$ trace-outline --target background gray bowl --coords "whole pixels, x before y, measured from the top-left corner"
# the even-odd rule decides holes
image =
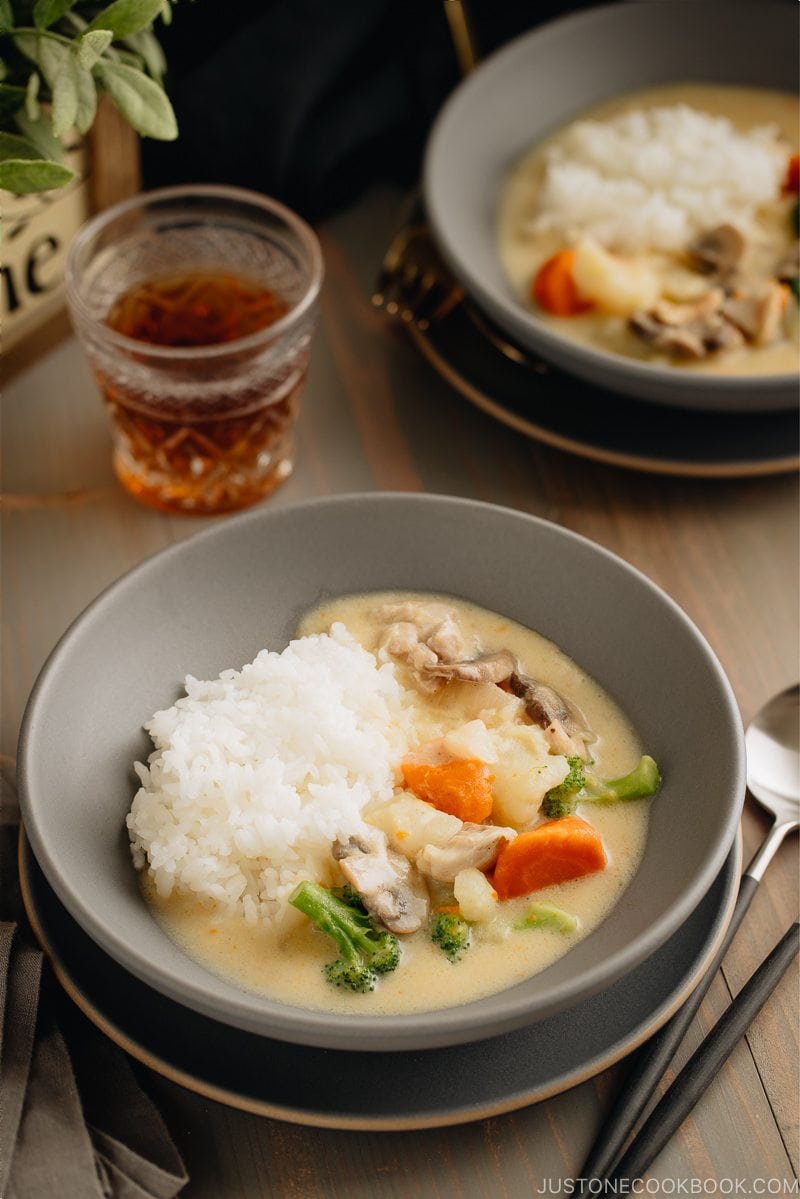
[[[506,509],[449,497],[381,494],[339,497],[280,508],[263,508],[217,525],[151,558],[104,592],[69,629],[44,667],[25,712],[19,752],[19,780],[24,822],[34,853],[63,905],[97,943],[128,970],[176,1001],[237,1027],[284,1040],[339,1049],[403,1050],[455,1044],[495,1035],[551,1015],[595,994],[638,964],[670,936],[698,904],[727,857],[738,823],[744,788],[743,736],[732,691],[713,653],[692,623],[664,593],[620,559],[558,526]],[[541,974],[500,994],[452,1009],[400,1017],[346,1016],[307,1011],[259,998],[229,985],[184,956],[159,928],[140,897],[123,822],[137,785],[131,763],[152,748],[142,726],[155,710],[175,702],[187,672],[204,678],[251,660],[261,647],[283,648],[304,611],[327,596],[385,588],[429,589],[467,598],[535,628],[559,644],[608,690],[630,717],[666,777],[652,814],[645,857],[636,878],[605,922],[569,954]]]
[[[443,256],[479,305],[516,342],[580,377],[636,398],[685,407],[737,411],[790,409],[798,403],[798,375],[717,377],[639,362],[566,340],[523,307],[503,273],[496,249],[495,218],[500,181],[519,156],[553,130],[603,100],[642,88],[686,81],[756,86],[798,92],[798,5],[770,0],[719,0],[654,0],[599,7],[560,19],[521,37],[491,56],[455,90],[439,114],[429,139],[424,170],[424,196],[430,222]]]

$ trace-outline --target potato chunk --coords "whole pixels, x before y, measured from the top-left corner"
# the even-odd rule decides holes
[[[499,761],[492,766],[494,776],[493,791],[494,795],[493,818],[503,823],[521,827],[534,819],[546,791],[562,782],[569,772],[569,765],[565,756],[541,752],[541,730],[530,730],[539,736],[531,736],[528,743],[522,738],[511,738],[500,748]]]
[[[488,763],[497,761],[497,752],[492,738],[486,726],[482,720],[476,719],[468,722],[460,727],[449,732],[443,737],[443,747],[454,757],[464,759],[476,759]]]
[[[473,922],[489,921],[496,912],[497,895],[491,883],[483,872],[476,868],[467,868],[456,875],[454,882],[454,894],[464,919]]]
[[[460,830],[462,822],[459,818],[437,809],[408,792],[402,792],[396,799],[369,812],[366,817],[369,823],[385,832],[392,848],[412,859],[425,845],[442,846]]]
[[[594,302],[598,308],[608,313],[627,316],[640,309],[648,309],[658,300],[660,292],[659,277],[648,263],[640,259],[622,258],[611,254],[592,238],[586,236],[576,243],[573,270],[574,282],[581,296]]]

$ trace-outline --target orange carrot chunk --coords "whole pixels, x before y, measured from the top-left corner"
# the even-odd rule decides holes
[[[546,311],[559,316],[572,316],[589,310],[594,306],[591,302],[581,299],[574,281],[573,272],[575,254],[572,249],[563,249],[555,254],[540,267],[533,281],[532,288],[532,296]]]
[[[790,157],[787,170],[787,174],[784,182],[783,189],[784,194],[796,193],[800,192],[800,154],[795,154]]]
[[[493,798],[491,787],[493,776],[485,763],[476,759],[457,759],[436,765],[408,762],[401,764],[406,787],[420,799],[430,803],[438,809],[466,821],[480,823],[487,819],[492,812]]]
[[[569,816],[548,822],[521,834],[501,848],[493,876],[493,884],[500,900],[514,898],[548,886],[574,879],[603,869],[606,864],[606,856],[601,837],[593,826],[576,816]]]

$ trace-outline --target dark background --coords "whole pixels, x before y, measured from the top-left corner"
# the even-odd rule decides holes
[[[218,182],[253,188],[283,200],[312,221],[325,217],[357,197],[370,183],[388,180],[411,186],[418,177],[424,143],[434,116],[460,77],[442,0],[179,0],[170,26],[158,26],[169,65],[166,86],[177,113],[181,136],[173,143],[145,140],[143,146],[144,183],[147,188],[185,182]],[[481,58],[523,31],[590,3],[543,0],[470,0],[469,9]]]

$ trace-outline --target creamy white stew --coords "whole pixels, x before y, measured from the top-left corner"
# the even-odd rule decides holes
[[[505,272],[522,303],[560,335],[580,343],[645,361],[716,374],[745,375],[795,372],[798,368],[798,113],[796,97],[779,91],[686,83],[639,91],[600,105],[531,148],[512,168],[501,189],[498,212],[498,252]]]
[[[596,780],[620,779],[642,762],[642,748],[631,724],[601,687],[549,640],[499,615],[447,597],[396,592],[344,597],[322,605],[302,619],[298,636],[324,633],[339,621],[363,647],[393,664],[398,678],[413,696],[416,746],[407,757],[413,766],[477,761],[490,781],[493,806],[477,833],[498,827],[500,856],[521,834],[566,820],[588,825],[602,845],[605,864],[587,874],[505,899],[498,898],[493,882],[501,873],[498,852],[463,858],[455,879],[437,879],[424,872],[455,846],[452,829],[439,830],[432,849],[415,823],[415,812],[458,827],[460,819],[417,797],[399,762],[394,799],[366,810],[366,818],[391,856],[398,853],[415,876],[414,888],[425,896],[423,914],[417,931],[399,932],[400,962],[363,994],[330,983],[326,971],[337,947],[305,914],[292,908],[277,928],[248,923],[180,889],[160,899],[149,873],[142,878],[146,898],[170,936],[195,960],[244,989],[289,1004],[338,1012],[405,1013],[454,1006],[512,986],[552,964],[600,923],[619,900],[640,863],[646,840],[649,798],[603,803],[573,795],[568,815],[547,818],[542,810],[545,792],[553,794],[577,758]],[[469,945],[453,960],[432,937],[432,927],[442,910],[461,918],[468,913]],[[557,715],[529,705],[533,680],[543,682],[562,703]],[[347,846],[321,883],[331,886],[367,876],[344,872],[361,857],[348,858]],[[503,679],[502,654],[513,660],[514,674]],[[477,673],[477,681],[457,677]]]

